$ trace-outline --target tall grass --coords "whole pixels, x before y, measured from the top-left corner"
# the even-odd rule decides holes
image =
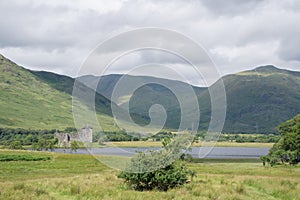
[[[37,155],[23,154],[0,154],[0,162],[15,161],[44,161],[52,159],[50,158],[52,157],[44,155],[42,156]]]
[[[122,180],[117,178],[118,171],[109,168],[100,163],[91,156],[87,155],[68,155],[55,153],[51,153],[52,159],[48,161],[34,161],[36,162],[24,161],[0,162],[0,199],[126,199],[140,199],[147,200],[162,199],[166,200],[177,199],[262,199],[295,199],[299,198],[300,184],[300,167],[279,166],[274,168],[264,167],[259,163],[192,163],[188,164],[189,168],[197,171],[197,176],[189,183],[179,188],[173,189],[166,192],[154,191],[140,192],[132,190],[128,186],[123,184]]]

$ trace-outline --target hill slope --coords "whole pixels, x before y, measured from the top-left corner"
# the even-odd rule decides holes
[[[251,133],[271,133],[276,132],[275,127],[279,124],[289,119],[300,112],[300,72],[296,72],[280,69],[269,65],[231,75],[226,76],[222,78],[225,86],[227,101],[227,109],[225,125],[222,132]],[[168,119],[166,123],[166,128],[178,128],[181,113],[178,101],[173,93],[163,86],[155,84],[147,84],[135,91],[133,95],[125,95],[119,98],[121,103],[129,103],[131,112],[140,114],[147,120],[149,116],[148,111],[152,104],[160,104],[164,106],[168,115]],[[199,88],[192,86],[198,98],[199,105],[201,112],[201,120],[199,126],[202,130],[207,128],[210,120],[211,110],[210,96],[207,88]],[[120,79],[121,75],[110,75],[102,78],[98,88],[98,92],[109,98],[116,83]],[[168,82],[175,87],[179,87],[186,83],[181,82],[155,78],[151,77],[139,77],[127,76],[126,78],[133,82],[144,82],[149,79],[161,83]],[[185,91],[181,90],[181,95],[185,96]]]
[[[74,79],[69,77],[47,72],[36,72],[25,69],[17,65],[11,61],[0,55],[0,126],[4,127],[36,129],[62,129],[66,127],[74,126],[72,111],[72,98],[71,96]],[[97,95],[96,100],[96,105],[98,113],[98,117],[103,123],[106,130],[111,130],[116,129],[113,125],[113,121],[111,116],[110,101],[101,95]]]
[[[291,71],[278,69],[273,66],[263,66],[252,70],[239,73],[233,75],[225,76],[223,79],[225,86],[227,97],[227,115],[224,130],[226,132],[246,132],[259,133],[274,132],[277,125],[291,118],[300,112],[300,73]]]
[[[199,94],[207,88],[202,88],[191,86],[188,84],[180,81],[164,79],[160,78],[144,76],[116,75],[106,75],[108,76],[101,77],[97,90],[99,93],[105,96],[110,99],[114,88],[121,77],[127,87],[139,85],[140,87],[131,94],[125,91],[123,94],[119,94],[118,98],[116,98],[116,103],[121,107],[126,106],[124,105],[129,104],[130,112],[133,115],[143,116],[145,120],[142,125],[149,123],[149,110],[152,105],[157,104],[161,105],[165,108],[167,116],[167,120],[165,126],[167,128],[178,129],[180,122],[181,112],[179,102],[174,92],[176,91],[180,96],[185,98],[185,100],[189,98],[189,91],[186,89],[193,89],[196,94]]]
[[[223,132],[267,133],[274,132],[277,125],[291,118],[300,112],[300,72],[296,72],[279,69],[273,66],[263,66],[255,69],[223,77],[227,98],[227,114]],[[0,126],[4,127],[40,129],[60,129],[74,125],[72,113],[72,94],[74,79],[69,77],[48,72],[39,72],[26,70],[0,55]],[[174,93],[167,88],[158,84],[149,83],[139,88],[132,94],[123,93],[115,102],[121,107],[129,103],[131,115],[137,123],[144,125],[149,123],[149,108],[154,104],[162,104],[166,110],[168,117],[166,128],[176,129],[179,125],[181,112],[178,101]],[[119,130],[113,123],[110,98],[114,87],[122,75],[110,75],[102,77],[97,89],[96,102],[97,116],[105,130]],[[200,130],[206,129],[209,123],[211,111],[210,96],[207,88],[192,87],[197,96],[201,113]],[[166,84],[176,88],[183,88],[188,85],[184,82],[141,76],[125,76],[133,83],[153,82]],[[99,77],[91,76],[80,77],[83,82],[92,83],[99,80]],[[181,89],[179,93],[189,99],[185,90]],[[86,85],[82,85],[82,90],[90,90]]]

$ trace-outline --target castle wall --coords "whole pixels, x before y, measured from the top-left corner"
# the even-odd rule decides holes
[[[64,145],[64,142],[66,145],[70,145],[70,142],[73,141],[82,142],[86,143],[87,142],[92,142],[92,128],[90,127],[85,127],[81,129],[80,130],[78,133],[55,133],[54,137],[58,139],[58,145],[60,146]]]

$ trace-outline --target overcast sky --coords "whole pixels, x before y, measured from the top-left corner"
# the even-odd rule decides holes
[[[261,65],[272,64],[280,68],[290,69],[300,71],[300,0],[204,0],[200,1],[184,0],[161,1],[157,0],[126,1],[110,0],[106,1],[92,0],[53,0],[49,1],[35,0],[0,0],[0,53],[19,64],[29,69],[51,71],[75,77],[81,65],[95,47],[100,43],[122,32],[144,27],[156,27],[174,30],[193,39],[205,49],[222,75],[250,69]],[[139,55],[132,55],[126,60],[131,63],[143,63],[154,60],[159,61],[160,53],[143,53]],[[176,59],[171,59],[170,63],[176,64]]]

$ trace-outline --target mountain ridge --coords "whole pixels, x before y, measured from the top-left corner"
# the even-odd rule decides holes
[[[257,67],[254,69],[224,76],[221,80],[224,82],[227,98],[227,115],[223,132],[227,132],[268,133],[276,132],[275,128],[278,124],[291,118],[300,112],[300,72],[281,69],[271,65]],[[73,126],[71,103],[74,78],[45,71],[32,71],[19,66],[10,60],[0,54],[0,104],[2,112],[0,114],[0,126],[8,127],[39,128],[53,128],[58,127]],[[130,96],[124,95],[120,105],[125,102],[130,103],[130,109],[132,116],[135,116],[135,121],[143,125],[149,123],[149,115],[148,111],[152,104],[161,104],[165,106],[169,119],[166,124],[165,128],[172,129],[176,129],[180,120],[180,106],[171,91],[166,88],[159,85],[152,84],[141,87]],[[117,130],[113,121],[110,105],[111,96],[113,88],[122,75],[116,74],[101,77],[101,84],[97,88],[97,98],[96,102],[99,116],[104,117],[104,121],[107,129]],[[209,123],[211,111],[211,103],[208,88],[191,86],[193,88],[198,100],[202,118],[199,124],[200,130],[206,129]],[[188,84],[184,82],[174,80],[162,79],[156,77],[142,76],[127,76],[128,79],[142,83],[147,81],[160,82],[166,82],[175,87],[180,87]],[[99,77],[93,76],[89,76],[94,78],[88,81],[97,81]],[[49,111],[45,112],[39,111],[39,109]],[[180,94],[185,95],[184,90]],[[28,114],[33,116],[26,117]]]

